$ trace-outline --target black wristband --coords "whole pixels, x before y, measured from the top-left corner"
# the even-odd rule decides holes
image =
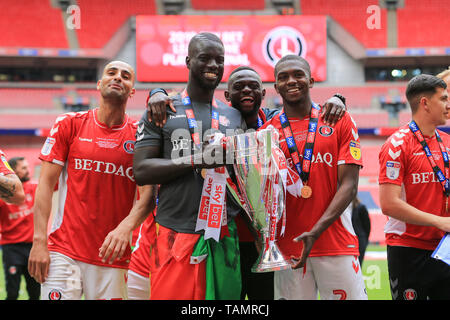
[[[346,98],[342,95],[338,93],[337,93],[333,95],[333,97],[337,97],[338,98],[343,102],[344,106],[346,105]]]
[[[166,91],[162,88],[157,88],[152,90],[151,90],[149,94],[149,98],[150,97],[155,94],[159,92],[161,92],[165,94],[166,95],[168,95]]]

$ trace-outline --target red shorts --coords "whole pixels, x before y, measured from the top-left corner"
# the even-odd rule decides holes
[[[159,225],[155,246],[151,258],[152,267],[151,280],[151,300],[204,300],[206,289],[206,260],[199,263],[191,264],[191,256],[195,246],[200,236],[199,234],[193,234],[179,233]]]

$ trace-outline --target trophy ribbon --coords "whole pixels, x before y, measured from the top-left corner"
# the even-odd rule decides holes
[[[198,213],[196,227],[195,231],[205,230],[204,239],[212,238],[218,242],[220,239],[221,228],[227,224],[226,217],[226,204],[225,200],[226,188],[226,182],[225,167],[220,167],[215,169],[208,169],[202,190],[202,196]]]

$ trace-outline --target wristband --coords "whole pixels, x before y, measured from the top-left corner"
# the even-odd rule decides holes
[[[161,88],[158,88],[151,90],[149,94],[150,97],[155,94],[159,92],[161,92],[165,94],[166,95],[168,95],[165,89]]]
[[[151,90],[148,95],[146,101],[146,107],[148,106],[148,102],[151,96],[159,92],[161,92],[168,96],[167,92],[162,88],[157,88],[152,90]]]
[[[344,106],[346,105],[346,98],[342,95],[338,93],[337,93],[333,95],[333,97],[337,97],[338,98],[343,102]]]

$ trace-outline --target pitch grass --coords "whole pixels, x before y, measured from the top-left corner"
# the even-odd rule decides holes
[[[387,264],[387,260],[384,259],[380,260],[375,260],[365,259],[362,266],[363,274],[365,281],[366,288],[369,300],[392,300],[390,290],[388,271]],[[370,246],[366,249],[369,251],[386,251],[386,246]]]
[[[375,260],[365,259],[362,268],[369,300],[391,300],[391,295],[390,291],[387,264],[387,260]],[[3,265],[2,260],[2,252],[0,249],[0,300],[4,300],[6,296]],[[19,293],[19,300],[28,300],[28,295],[26,291],[25,282],[22,278],[21,287]],[[368,245],[367,251],[386,252],[386,246],[372,245]]]

